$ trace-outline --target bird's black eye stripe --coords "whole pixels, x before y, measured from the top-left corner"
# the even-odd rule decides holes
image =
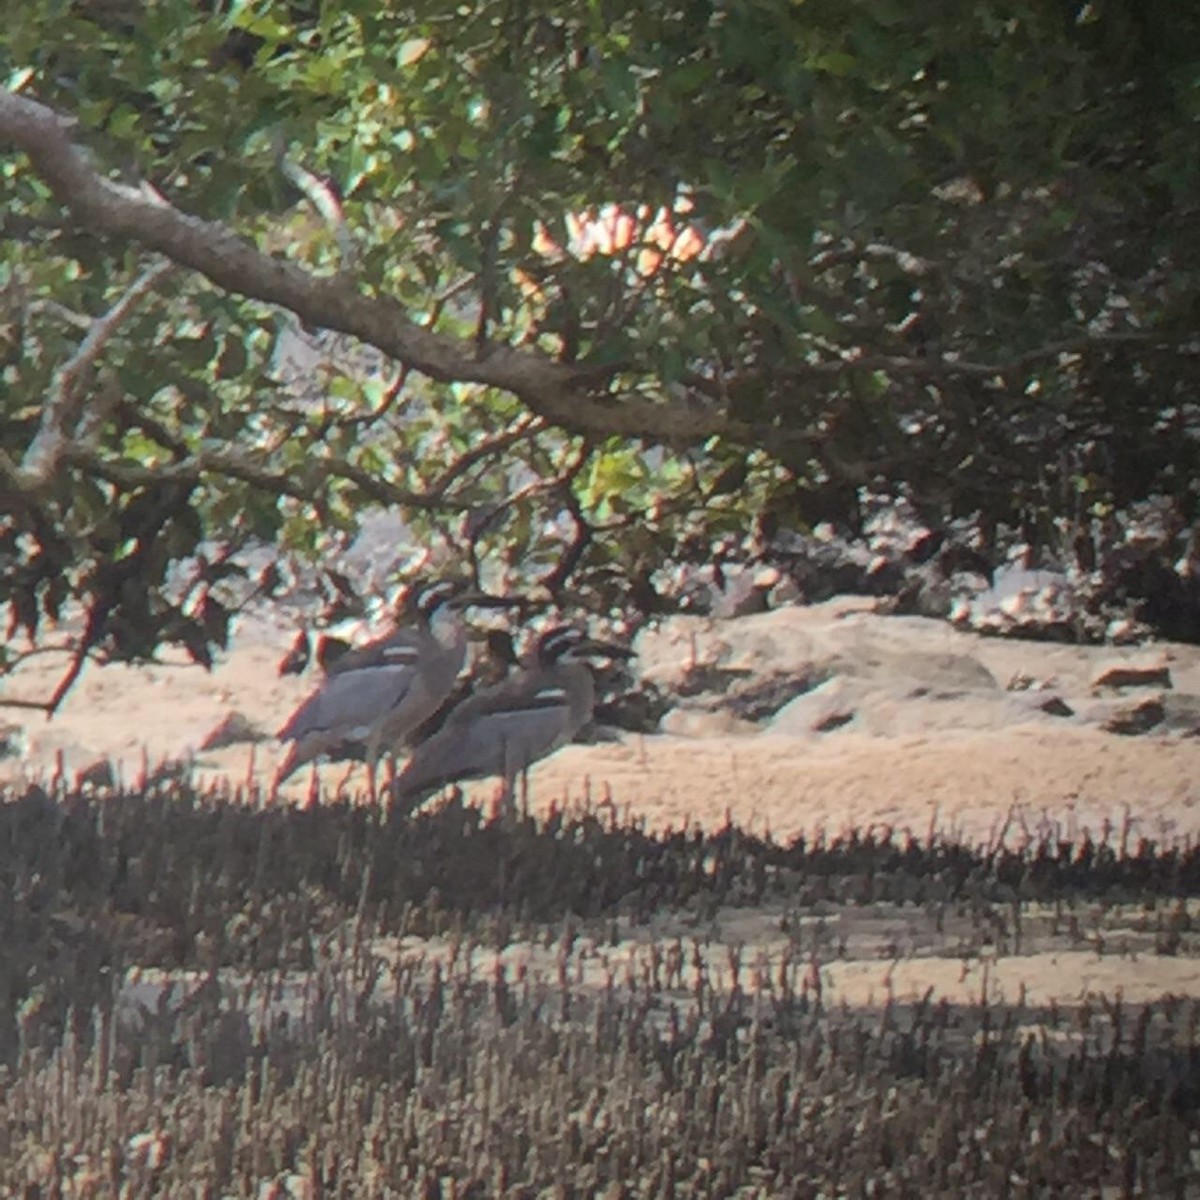
[[[559,657],[582,642],[584,635],[577,629],[569,627],[552,630],[546,634],[541,641],[539,647],[540,653],[543,658],[554,659]]]
[[[417,600],[417,607],[428,616],[432,615],[443,605],[453,598],[460,590],[458,585],[452,581],[442,580],[426,586],[419,592]]]

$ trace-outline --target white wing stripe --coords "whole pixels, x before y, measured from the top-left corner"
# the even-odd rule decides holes
[[[419,658],[419,652],[416,647],[408,646],[395,646],[383,649],[382,657],[389,664],[412,664],[417,662]]]

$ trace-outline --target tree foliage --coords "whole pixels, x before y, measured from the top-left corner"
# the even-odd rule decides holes
[[[1155,492],[1171,497],[1182,523],[1196,518],[1200,414],[1195,397],[1200,250],[1200,13],[1130,0],[668,2],[505,0],[470,6],[379,0],[29,0],[0,29],[0,233],[0,601],[31,636],[72,597],[86,604],[85,649],[130,658],[178,640],[202,660],[225,635],[228,552],[256,539],[317,555],[371,503],[398,506],[418,534],[607,602],[611,579],[643,580],[664,557],[699,553],[726,530],[856,520],[864,490],[907,495],[934,523],[969,515],[986,531],[1007,522],[1044,538]],[[580,215],[615,220],[625,237],[599,251],[581,242]],[[326,352],[289,371],[285,356],[311,334]]]

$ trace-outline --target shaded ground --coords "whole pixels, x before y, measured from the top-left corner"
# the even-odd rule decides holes
[[[0,1194],[128,1197],[218,1193],[253,1196],[708,1197],[1197,1195],[1200,1188],[1197,965],[1200,961],[1200,850],[1152,851],[1115,831],[1107,841],[972,854],[949,842],[853,836],[784,847],[731,831],[658,838],[601,810],[501,828],[456,805],[403,824],[350,804],[254,809],[238,795],[11,795],[0,809],[0,876],[0,981],[8,1001],[0,1034]]]
[[[271,742],[201,754],[198,772],[223,781],[218,797],[31,795],[1,804],[0,1051],[9,1071],[0,1101],[0,1194],[159,1196],[215,1188],[232,1195],[588,1196],[1199,1195],[1200,857],[1182,847],[1200,836],[1200,741],[1115,735],[1039,720],[997,728],[965,709],[962,728],[881,736],[649,736],[566,750],[530,773],[529,805],[551,828],[487,826],[474,808],[449,807],[397,828],[351,798],[305,811],[308,777],[264,809],[262,785],[278,756]],[[210,675],[181,666],[89,670],[52,725],[25,720],[29,756],[0,761],[0,782],[73,770],[108,754],[127,780],[194,745],[232,709],[270,731],[312,685],[275,674],[288,629],[247,640]],[[988,670],[1083,676],[1074,648],[987,644]],[[63,663],[39,656],[6,685],[6,694],[48,695]],[[321,768],[319,781],[334,786],[343,769]],[[466,793],[486,808],[488,783]]]

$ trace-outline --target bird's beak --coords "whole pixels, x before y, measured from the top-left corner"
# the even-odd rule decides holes
[[[462,608],[489,608],[493,609],[504,608],[521,607],[526,603],[524,599],[519,597],[494,595],[474,590],[470,590],[460,595],[456,601],[457,605]]]
[[[578,652],[587,654],[627,660],[636,656],[636,652],[629,647],[596,639],[589,639],[581,645]]]

